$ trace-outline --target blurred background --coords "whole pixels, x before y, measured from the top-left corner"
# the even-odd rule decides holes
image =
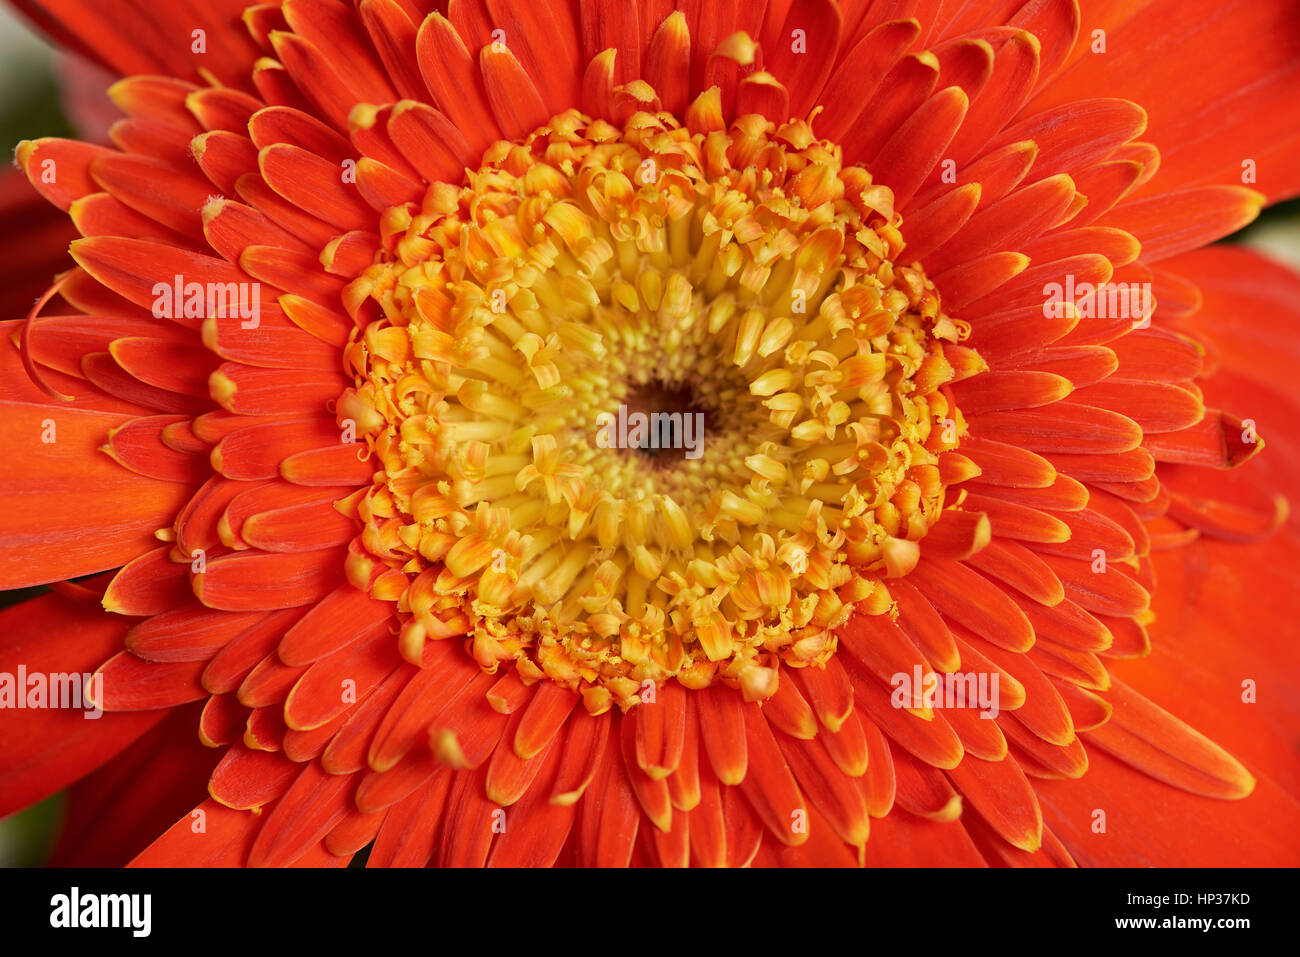
[[[61,101],[61,84],[68,73],[69,62],[0,0],[0,147],[9,158],[19,141],[44,136],[71,136],[76,134]],[[57,829],[63,801],[62,795],[0,821],[0,867],[37,866],[45,859]],[[1248,242],[1300,271],[1300,200],[1294,200],[1265,210],[1258,220],[1225,242]],[[0,608],[8,607],[45,590],[38,588],[0,593]],[[101,78],[80,70],[74,82],[102,84]],[[104,108],[112,110],[105,95],[101,100]],[[32,277],[43,286],[46,277]]]

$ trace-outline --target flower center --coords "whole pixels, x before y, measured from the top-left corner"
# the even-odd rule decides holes
[[[941,345],[963,338],[966,327],[942,314],[938,294],[918,267],[897,263],[903,244],[890,192],[860,167],[842,167],[838,146],[815,139],[807,124],[745,116],[723,131],[685,128],[667,115],[634,114],[622,128],[569,111],[518,143],[498,143],[462,186],[433,184],[421,207],[390,208],[381,221],[387,251],[344,294],[361,330],[348,354],[357,384],[338,404],[373,448],[379,472],[358,513],[367,525],[348,567],[353,581],[399,603],[403,654],[417,662],[425,640],[466,634],[485,669],[513,661],[526,679],[545,676],[582,693],[591,711],[634,704],[645,683],[675,677],[690,688],[722,680],[757,700],[774,692],[777,666],[817,664],[835,651],[834,631],[856,606],[880,614],[892,604],[883,579],[908,573],[918,557],[917,543],[945,505],[936,457],[955,445],[961,418],[937,389],[954,375]]]

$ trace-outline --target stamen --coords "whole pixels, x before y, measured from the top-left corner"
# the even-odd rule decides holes
[[[956,446],[962,418],[939,390],[970,353],[955,346],[967,328],[942,313],[937,292],[918,267],[898,263],[903,244],[891,194],[862,168],[842,168],[838,146],[815,139],[806,124],[743,116],[728,130],[692,133],[666,114],[636,113],[621,129],[570,110],[520,143],[498,143],[461,188],[433,185],[420,208],[389,210],[386,253],[344,293],[361,330],[348,351],[357,384],[338,404],[372,446],[381,472],[357,513],[370,518],[350,570],[392,589],[391,574],[405,575],[403,653],[417,662],[423,641],[466,632],[484,668],[513,661],[527,681],[544,675],[582,693],[590,709],[633,705],[644,683],[675,677],[695,688],[721,679],[753,698],[772,694],[777,660],[796,666],[822,661],[836,650],[833,631],[856,608],[879,615],[892,605],[884,579],[905,574],[917,563],[917,542],[945,505],[937,455]],[[664,436],[680,447],[653,455]]]

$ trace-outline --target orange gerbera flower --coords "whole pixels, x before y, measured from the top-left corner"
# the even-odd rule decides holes
[[[1278,705],[1300,674],[1284,556],[1300,544],[1281,495],[1300,469],[1293,443],[1244,466],[1300,412],[1284,390],[1295,372],[1298,279],[1252,253],[1203,246],[1253,220],[1264,202],[1300,193],[1300,7],[1287,4],[988,2],[505,0],[287,0],[244,8],[244,0],[20,0],[19,5],[69,46],[120,73],[111,146],[51,139],[22,143],[17,158],[31,183],[77,225],[73,259],[3,350],[0,587],[56,583],[52,592],[1,614],[0,673],[88,673],[99,722],[65,710],[11,710],[0,727],[2,814],[76,782],[59,862],[337,866],[369,846],[369,865],[1296,863],[1294,716]],[[1231,602],[1289,629],[1237,640]],[[1155,702],[1193,718],[1248,758],[1254,771]]]

